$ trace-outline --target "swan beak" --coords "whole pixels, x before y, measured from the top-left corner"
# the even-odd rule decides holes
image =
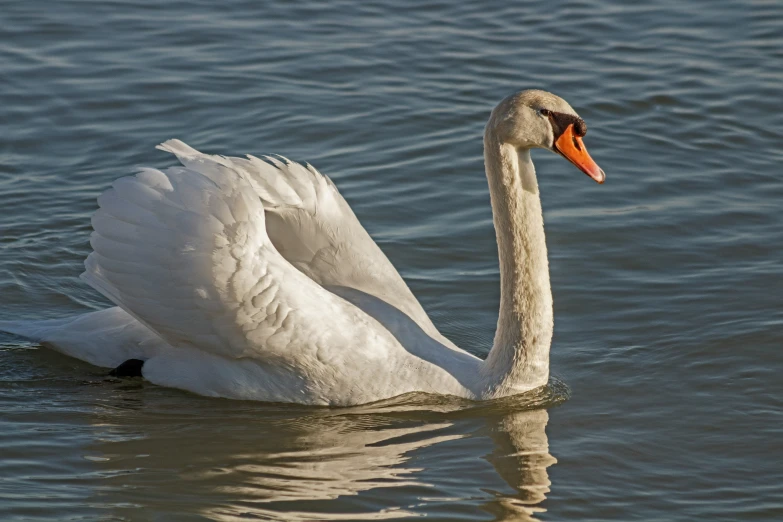
[[[583,142],[581,137],[575,134],[573,124],[569,124],[565,131],[556,139],[554,147],[555,151],[561,154],[583,172],[601,185],[605,180],[605,173],[595,162],[590,156]]]

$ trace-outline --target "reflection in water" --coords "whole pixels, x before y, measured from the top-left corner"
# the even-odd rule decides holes
[[[501,520],[529,520],[549,490],[548,467],[556,460],[549,454],[545,428],[549,417],[545,409],[521,410],[519,404],[502,404],[491,407],[419,396],[358,408],[339,410],[260,405],[227,401],[175,396],[154,389],[155,401],[145,401],[139,390],[117,389],[117,396],[95,416],[96,440],[85,454],[102,470],[102,480],[95,489],[102,505],[110,505],[115,516],[129,516],[125,511],[139,505],[163,516],[190,514],[225,521],[252,518],[279,520],[384,519],[419,515],[425,503],[430,514],[434,504],[442,503],[446,512],[460,502],[472,501],[476,516],[487,518],[488,513]],[[441,484],[457,478],[463,483],[464,498],[449,498]],[[528,399],[521,407],[532,407]]]
[[[241,513],[271,514],[264,504],[276,503],[330,500],[345,495],[354,495],[374,488],[424,486],[416,481],[415,474],[420,468],[408,467],[409,454],[415,450],[457,438],[457,435],[439,434],[449,425],[445,423],[400,427],[380,424],[369,428],[353,425],[352,419],[343,418],[301,423],[297,428],[304,428],[304,432],[282,429],[293,439],[297,449],[279,452],[274,451],[254,452],[232,458],[241,458],[242,462],[234,466],[231,473],[242,477],[243,481],[220,486],[222,491],[235,497],[244,506]],[[360,513],[361,518],[385,518],[406,514],[399,511],[368,514]],[[314,513],[287,511],[287,517],[294,516],[304,519],[313,519]],[[297,510],[297,504],[290,504],[290,508]]]
[[[488,458],[504,481],[514,489],[518,491],[518,495],[501,498],[494,504],[488,504],[487,509],[503,520],[525,520],[531,518],[532,514],[543,509],[537,507],[546,497],[550,484],[547,468],[557,461],[548,451],[548,441],[545,431],[545,427],[548,421],[548,414],[545,409],[529,411],[512,413],[501,418],[497,429],[491,432],[496,447]]]

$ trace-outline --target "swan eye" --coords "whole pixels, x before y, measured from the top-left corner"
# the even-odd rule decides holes
[[[552,112],[547,109],[540,109],[540,111],[539,111],[542,116],[548,117],[551,113]]]

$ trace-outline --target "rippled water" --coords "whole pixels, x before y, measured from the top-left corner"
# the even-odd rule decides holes
[[[0,11],[0,203],[0,319],[60,317],[106,306],[102,298],[78,280],[98,193],[139,164],[166,166],[173,160],[152,147],[174,136],[206,151],[230,154],[276,152],[311,162],[333,179],[445,334],[477,355],[487,354],[499,306],[497,257],[481,152],[482,128],[495,102],[518,88],[540,86],[566,97],[589,124],[587,143],[608,176],[600,187],[552,154],[534,154],[542,190],[555,300],[552,388],[538,395],[481,406],[414,396],[352,410],[309,409],[207,399],[147,384],[107,379],[104,371],[8,336],[0,336],[0,520],[374,519],[426,515],[431,519],[654,520],[783,520],[783,366],[781,122],[783,75],[783,8],[776,1],[636,3],[599,1],[500,3],[381,1],[319,3],[86,1],[6,1]]]

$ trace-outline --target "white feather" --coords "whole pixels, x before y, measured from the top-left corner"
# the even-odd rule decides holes
[[[365,293],[381,285],[374,273],[337,269],[352,258],[324,260],[324,251],[342,252],[340,245],[365,236],[377,261],[390,269],[384,280],[396,281],[410,308],[422,310],[400,278],[360,225],[330,181],[313,170],[288,161],[243,160],[235,165],[232,159],[201,155],[181,142],[168,142],[161,147],[179,154],[185,166],[159,171],[149,169],[115,182],[99,199],[100,208],[93,217],[92,253],[87,260],[82,278],[165,341],[164,347],[145,362],[143,375],[151,381],[208,395],[328,404],[354,404],[401,393],[446,387],[452,394],[470,396],[473,392],[462,383],[464,376],[453,374],[436,365],[437,352],[454,350],[430,338],[433,361],[422,360],[373,317],[321,285],[352,288]],[[284,252],[292,252],[290,261],[280,254],[268,233],[267,217],[273,219]],[[295,396],[280,395],[281,383],[300,383]],[[214,378],[233,367],[243,378]],[[479,360],[463,352],[464,372]],[[386,376],[366,382],[365,375],[382,373]],[[336,236],[336,229],[351,231],[352,237]],[[298,219],[285,219],[286,213],[298,213]],[[317,245],[319,257],[312,252],[312,244]]]
[[[95,364],[114,366],[129,358],[144,358],[143,375],[152,382],[213,396],[332,405],[360,404],[414,391],[456,395],[468,398],[493,398],[529,390],[547,383],[552,329],[552,301],[540,199],[529,147],[551,147],[554,128],[537,114],[541,106],[576,116],[565,101],[542,91],[522,91],[503,100],[494,111],[485,129],[485,159],[501,263],[501,309],[494,344],[485,362],[465,352],[440,335],[391,263],[368,235],[332,182],[311,166],[298,164],[280,156],[236,158],[205,155],[175,139],[158,147],[177,156],[184,166],[165,170],[143,169],[135,176],[119,179],[99,197],[99,209],[93,216],[92,252],[87,258],[82,278],[120,307],[67,320],[36,323],[0,322],[0,330],[18,333]]]

